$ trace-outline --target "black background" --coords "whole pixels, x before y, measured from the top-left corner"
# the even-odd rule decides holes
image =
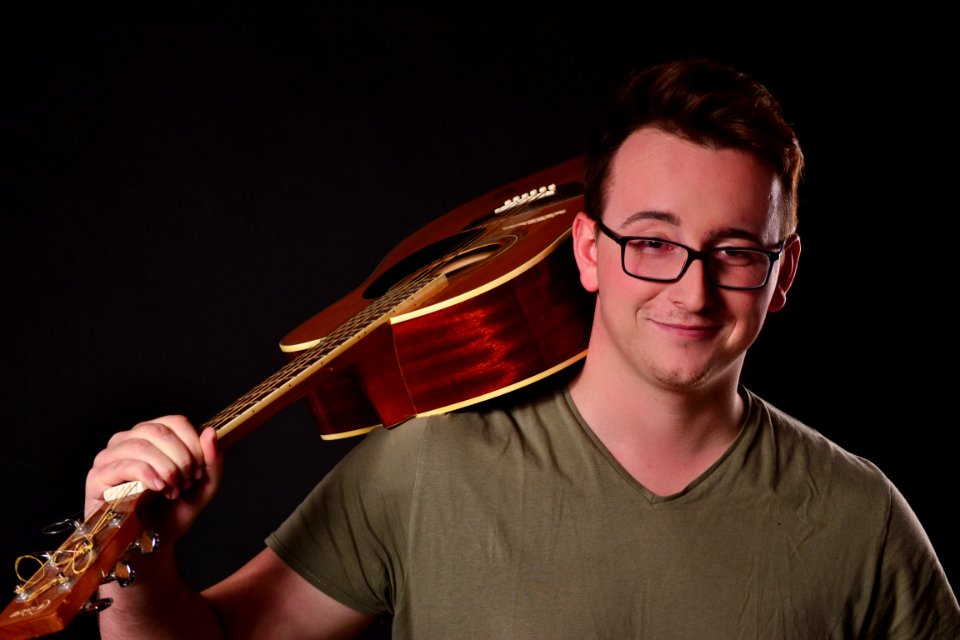
[[[580,153],[592,116],[623,72],[636,65],[691,54],[708,54],[753,73],[779,97],[801,140],[808,164],[800,208],[801,269],[786,310],[773,315],[746,363],[745,380],[752,389],[886,471],[912,504],[955,584],[960,571],[952,487],[952,371],[947,302],[956,288],[953,277],[922,256],[955,236],[945,230],[951,182],[932,177],[942,139],[937,113],[947,94],[929,81],[950,69],[936,51],[935,16],[860,17],[839,22],[834,15],[709,14],[686,9],[484,5],[435,10],[339,3],[256,4],[40,4],[2,23],[2,334],[0,366],[0,478],[7,499],[0,524],[0,584],[15,585],[15,556],[58,546],[38,533],[48,522],[79,514],[86,468],[111,433],[146,418],[178,411],[201,423],[283,365],[277,343],[287,332],[364,281],[390,247],[428,221],[477,195]],[[297,405],[230,450],[223,492],[183,544],[185,573],[200,586],[221,578],[262,547],[262,540],[354,441],[322,442],[304,408]],[[63,636],[94,634],[89,620],[80,619]]]

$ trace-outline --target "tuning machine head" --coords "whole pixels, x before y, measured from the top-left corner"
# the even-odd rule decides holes
[[[160,535],[152,531],[144,531],[139,535],[127,549],[128,553],[135,551],[139,551],[143,555],[153,554],[160,543]]]
[[[108,574],[103,575],[102,584],[116,581],[119,586],[124,587],[132,585],[135,581],[136,577],[136,573],[131,564],[125,561],[121,561],[116,563],[113,570]]]

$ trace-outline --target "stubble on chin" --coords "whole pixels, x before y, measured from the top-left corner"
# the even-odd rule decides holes
[[[701,368],[694,371],[689,371],[678,369],[668,369],[661,367],[655,367],[650,370],[652,378],[665,387],[679,391],[683,391],[694,390],[702,387],[710,377],[710,368]]]

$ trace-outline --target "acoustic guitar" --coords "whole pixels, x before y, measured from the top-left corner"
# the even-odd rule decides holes
[[[357,436],[378,427],[393,428],[416,416],[448,412],[490,399],[540,380],[584,358],[595,301],[580,286],[570,244],[571,221],[583,205],[582,160],[577,158],[515,181],[463,205],[434,220],[397,245],[360,287],[291,332],[279,342],[287,364],[203,425],[214,427],[223,446],[231,445],[295,401],[305,398],[324,440]],[[32,638],[63,630],[79,612],[104,609],[110,602],[95,599],[98,586],[105,581],[133,582],[134,573],[125,556],[134,550],[150,552],[158,540],[140,525],[137,511],[153,494],[136,481],[105,492],[105,504],[77,527],[57,550],[46,554],[37,570],[14,589],[14,598],[0,615],[0,640]]]

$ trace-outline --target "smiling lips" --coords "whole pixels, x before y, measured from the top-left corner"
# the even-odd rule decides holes
[[[716,332],[720,330],[720,325],[715,325],[692,324],[677,322],[667,322],[654,320],[650,319],[654,324],[666,332],[680,337],[691,338],[699,338],[712,337]]]

